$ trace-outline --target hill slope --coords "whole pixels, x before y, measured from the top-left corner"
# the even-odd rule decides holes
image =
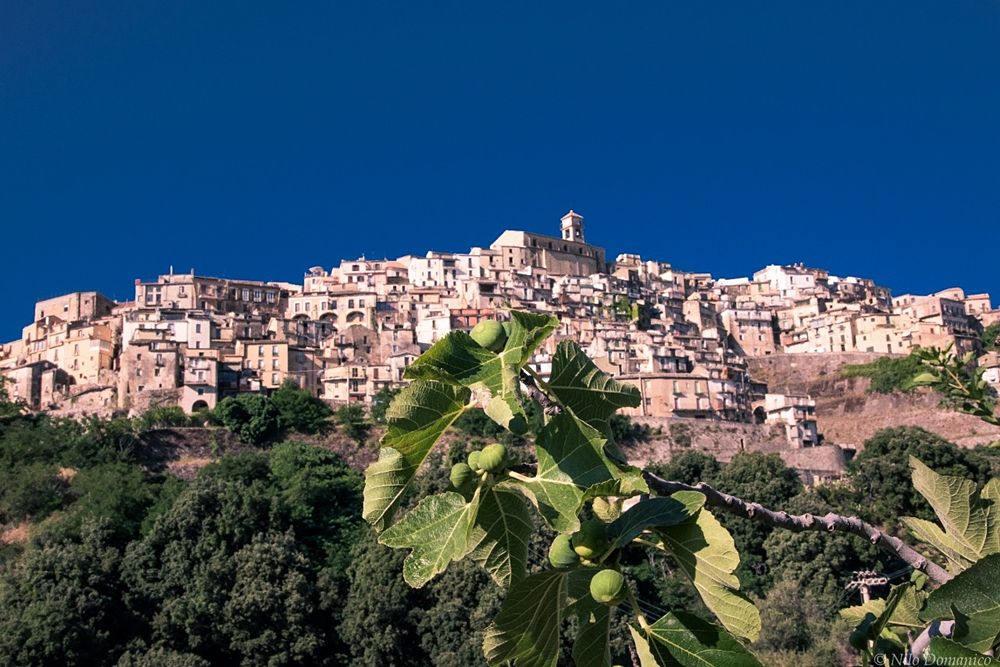
[[[869,393],[869,379],[861,377],[842,377],[839,369],[845,364],[869,363],[880,355],[869,353],[829,353],[798,355],[782,354],[748,359],[752,377],[767,381],[771,391],[808,393],[816,400],[818,425],[827,442],[857,447],[881,428],[906,425],[920,426],[962,446],[972,446],[1000,439],[1000,428],[990,426],[974,417],[939,407],[940,398],[935,392],[919,390],[911,394],[896,393],[889,395]]]

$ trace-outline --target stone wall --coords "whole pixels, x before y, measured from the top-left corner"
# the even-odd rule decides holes
[[[780,424],[754,424],[696,419],[672,418],[634,418],[635,422],[648,425],[656,433],[647,441],[627,447],[627,455],[633,464],[643,466],[649,463],[665,462],[680,452],[693,450],[704,451],[721,462],[728,462],[737,454],[743,452],[778,453],[788,466],[796,469],[806,485],[838,478],[844,473],[845,457],[839,446],[829,445],[794,450],[787,443],[784,426]]]
[[[868,392],[870,381],[863,377],[844,377],[839,373],[842,365],[868,363],[884,355],[868,353],[828,353],[824,354],[782,354],[748,360],[751,377],[766,381],[771,392],[808,393],[816,402],[817,425],[826,442],[861,449],[865,441],[881,429],[906,425],[920,426],[962,446],[970,447],[1000,439],[1000,428],[991,426],[972,416],[942,408],[940,395],[923,388],[912,393],[877,394]]]

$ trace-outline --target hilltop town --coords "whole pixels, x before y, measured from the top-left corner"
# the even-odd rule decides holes
[[[554,339],[576,339],[600,368],[641,389],[644,403],[630,412],[635,419],[680,418],[779,425],[790,450],[819,446],[814,402],[809,395],[769,392],[766,384],[748,373],[748,360],[775,355],[862,352],[899,356],[918,346],[952,346],[959,355],[970,352],[989,368],[986,377],[997,384],[1000,374],[996,353],[982,355],[980,336],[983,328],[1000,320],[988,294],[966,294],[957,287],[929,295],[894,295],[868,278],[838,276],[799,264],[766,266],[749,278],[719,279],[627,253],[608,261],[602,248],[586,243],[583,217],[572,210],[562,217],[558,236],[506,230],[489,247],[378,260],[364,258],[344,260],[335,268],[310,267],[299,284],[168,273],[151,280],[136,279],[134,301],[116,302],[97,292],[77,292],[39,301],[20,339],[0,345],[0,372],[9,382],[9,392],[32,408],[63,414],[141,412],[151,407],[177,405],[189,412],[213,408],[223,397],[241,392],[268,392],[289,381],[332,403],[369,402],[381,391],[403,385],[405,368],[424,350],[453,330],[469,330],[483,318],[503,318],[508,307],[558,315],[561,325]],[[554,340],[530,361],[542,378],[549,372]]]

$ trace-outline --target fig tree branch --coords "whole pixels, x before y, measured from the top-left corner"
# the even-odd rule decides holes
[[[651,488],[666,495],[682,490],[698,491],[706,496],[706,505],[765,524],[797,532],[812,531],[850,533],[865,539],[887,552],[897,556],[915,569],[923,572],[936,583],[943,584],[953,577],[942,567],[921,554],[895,536],[886,534],[859,518],[829,513],[823,516],[817,516],[810,514],[792,515],[784,511],[775,511],[758,504],[721,492],[702,482],[695,485],[689,485],[664,479],[643,469],[642,474]],[[540,387],[540,381],[530,369],[521,371],[520,378],[529,396],[538,402],[547,414],[558,414],[562,407]]]
[[[651,489],[665,495],[684,490],[696,491],[706,496],[706,505],[764,524],[797,532],[813,531],[850,533],[863,538],[887,552],[897,556],[915,569],[921,571],[940,585],[952,579],[952,575],[939,565],[927,558],[899,539],[883,532],[859,518],[829,513],[823,516],[816,516],[811,514],[793,515],[783,511],[775,511],[756,503],[723,493],[704,483],[690,485],[664,479],[644,469],[643,475]]]

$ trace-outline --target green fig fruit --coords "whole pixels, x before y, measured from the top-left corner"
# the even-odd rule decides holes
[[[460,462],[453,465],[450,472],[450,480],[454,488],[460,493],[467,498],[471,496],[478,484],[476,473],[465,463]]]
[[[484,320],[480,322],[471,330],[470,335],[481,347],[494,352],[499,352],[504,348],[507,339],[507,335],[501,323],[494,320]]]
[[[479,463],[479,460],[481,452],[478,450],[474,450],[467,455],[467,461],[469,466],[474,472],[478,473],[482,470]]]
[[[622,503],[621,499],[609,500],[603,497],[596,497],[592,503],[592,508],[595,515],[601,520],[609,523],[615,520],[621,515]]]
[[[603,569],[592,577],[590,584],[590,592],[593,599],[600,603],[608,605],[617,605],[624,599],[626,591],[626,586],[624,578],[620,572],[610,569]]]
[[[507,462],[507,451],[505,446],[499,443],[493,443],[485,447],[480,454],[478,463],[482,469],[490,473],[497,473],[503,470]]]
[[[592,519],[583,522],[580,530],[572,536],[571,541],[574,551],[583,558],[594,559],[601,555],[607,548],[608,544],[605,524],[597,520]]]
[[[571,546],[569,536],[564,534],[556,535],[548,551],[549,562],[557,569],[563,569],[572,567],[579,564],[580,559]]]

